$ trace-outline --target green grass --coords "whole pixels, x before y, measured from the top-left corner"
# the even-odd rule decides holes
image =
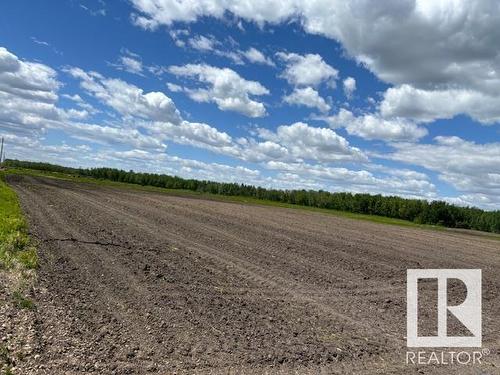
[[[10,353],[8,349],[4,344],[0,344],[0,372],[2,368],[2,365],[6,367],[4,367],[4,371],[2,374],[8,375],[12,375],[13,374],[11,369],[12,363],[12,361],[10,357]]]
[[[26,297],[19,291],[15,291],[12,295],[13,300],[15,304],[18,308],[23,309],[33,310],[35,309],[35,305],[33,301]]]
[[[33,269],[37,267],[37,257],[36,250],[27,233],[27,225],[22,213],[16,193],[5,183],[5,172],[0,172],[0,266],[4,268],[9,269],[18,264],[27,269]]]
[[[36,176],[52,178],[81,183],[89,183],[104,186],[139,191],[147,191],[183,197],[190,197],[208,199],[216,201],[275,207],[301,210],[336,216],[350,219],[367,221],[381,224],[441,231],[449,231],[450,229],[443,226],[415,223],[411,221],[374,215],[353,213],[344,211],[291,204],[242,196],[227,196],[216,194],[197,192],[189,190],[177,189],[170,189],[119,182],[72,175],[56,172],[51,172],[18,168],[12,168],[5,171],[8,173],[22,175]],[[498,235],[486,232],[481,232],[482,237],[500,240],[500,236]],[[460,233],[467,233],[465,230]]]

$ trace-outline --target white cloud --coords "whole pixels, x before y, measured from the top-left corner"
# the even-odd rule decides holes
[[[294,161],[313,160],[324,162],[345,161],[367,161],[366,157],[362,151],[355,147],[350,146],[349,142],[344,138],[340,136],[330,129],[313,127],[305,123],[299,122],[294,124],[279,126],[275,132],[265,129],[259,129],[259,136],[266,141],[274,143],[276,145],[268,144],[265,146],[272,152],[270,160],[278,156],[274,153],[278,152],[283,156],[292,156]],[[286,153],[277,147],[275,145],[286,148]]]
[[[399,116],[413,119],[422,122],[431,122],[437,119],[449,119],[459,114],[465,114],[482,123],[489,124],[500,122],[500,95],[493,96],[476,91],[464,89],[430,90],[418,89],[408,85],[403,85],[392,88],[389,88],[384,94],[380,107],[382,115],[389,117]]]
[[[84,156],[90,155],[91,148],[86,145],[69,145],[64,142],[58,144],[48,145],[42,143],[40,139],[27,136],[22,136],[9,133],[3,135],[7,146],[6,151],[7,158],[24,160],[28,160],[48,162],[78,166]]]
[[[263,64],[271,66],[275,66],[274,62],[268,57],[267,57],[260,51],[253,47],[252,47],[247,50],[243,52],[242,51],[242,55],[252,63]]]
[[[168,25],[175,21],[193,22],[202,16],[223,17],[227,11],[248,21],[276,23],[298,18],[307,32],[326,36],[340,41],[351,55],[364,64],[384,80],[395,84],[412,83],[417,86],[426,85],[430,82],[447,84],[459,81],[484,85],[487,77],[498,79],[494,62],[498,54],[497,44],[498,32],[497,27],[500,16],[497,3],[491,0],[419,1],[399,1],[383,2],[359,1],[354,3],[337,0],[284,0],[272,7],[266,2],[230,2],[223,0],[202,0],[195,2],[187,0],[132,0],[133,4],[146,24],[151,26]],[[492,15],[484,19],[484,14]]]
[[[193,100],[200,102],[215,102],[221,111],[235,111],[249,117],[262,117],[267,114],[264,104],[251,98],[251,96],[260,96],[269,94],[268,90],[258,82],[246,80],[240,76],[234,71],[228,68],[219,68],[207,65],[200,65],[190,64],[183,66],[170,66],[169,71],[175,75],[181,77],[195,78],[201,83],[207,84],[206,88],[184,89]]]
[[[143,149],[147,149],[159,151],[167,149],[163,139],[138,131],[140,130],[125,126],[121,127],[115,126],[106,126],[102,125],[78,122],[72,122],[70,123],[62,122],[55,125],[59,129],[64,130],[66,134],[80,140],[85,140],[94,143],[105,145],[117,145],[130,146]]]
[[[80,95],[76,94],[72,95],[68,94],[63,94],[62,97],[63,97],[74,102],[78,104],[80,103],[84,103],[84,101],[81,97]]]
[[[282,75],[291,85],[300,86],[316,86],[323,82],[327,82],[333,86],[338,76],[338,71],[325,62],[319,54],[311,54],[301,55],[294,53],[277,52],[277,56],[286,63],[286,68]]]
[[[5,129],[12,134],[23,134],[27,137],[37,137],[36,132],[42,132],[50,128],[62,130],[68,136],[97,144],[130,146],[145,150],[166,150],[165,140],[170,140],[174,142],[196,146],[219,152],[230,152],[231,137],[205,124],[187,122],[183,120],[171,99],[161,92],[144,93],[142,89],[118,79],[110,79],[94,72],[86,72],[78,68],[68,68],[67,72],[79,80],[83,90],[104,104],[116,110],[121,117],[107,125],[80,122],[96,110],[82,99],[78,94],[63,96],[79,106],[82,110],[72,108],[64,110],[57,106],[59,83],[56,79],[56,72],[44,65],[24,62],[5,49],[0,49],[0,128]]]
[[[46,65],[22,61],[4,48],[0,48],[0,129],[5,129],[14,137],[18,136],[32,140],[33,145],[43,152],[49,150],[53,154],[54,150],[38,144],[38,139],[49,129],[63,130],[67,135],[76,138],[104,144],[113,144],[132,145],[145,148],[164,149],[165,145],[158,139],[141,133],[137,130],[120,127],[104,126],[79,122],[87,117],[91,111],[83,108],[87,105],[79,95],[66,95],[67,98],[77,103],[82,109],[69,108],[63,109],[57,106],[58,98],[58,91],[62,85],[57,80],[56,72]],[[78,73],[89,79],[89,84],[98,87],[99,83],[93,81],[98,75],[89,76],[82,71],[74,70]]]
[[[189,36],[190,34],[189,30],[183,29],[173,29],[169,30],[169,32],[170,37],[171,37],[176,45],[181,48],[185,47],[186,43],[185,38]]]
[[[347,78],[343,80],[343,88],[345,96],[349,99],[351,99],[355,90],[356,90],[356,80],[352,77],[347,77]]]
[[[39,110],[43,112],[42,121],[49,126],[63,130],[68,136],[97,144],[129,146],[139,150],[160,151],[166,148],[165,141],[169,140],[181,144],[202,148],[246,161],[263,162],[271,160],[286,160],[290,161],[313,160],[333,162],[366,160],[366,156],[358,149],[350,146],[348,142],[330,129],[314,128],[302,123],[279,127],[276,132],[261,133],[262,142],[250,139],[236,142],[226,133],[218,130],[206,124],[184,121],[173,103],[165,94],[158,92],[144,93],[142,89],[118,79],[111,79],[94,72],[86,72],[78,68],[66,68],[67,72],[80,81],[82,89],[105,105],[112,108],[121,116],[108,125],[100,125],[75,121],[62,121],[64,117],[78,117],[79,111],[63,112],[55,106],[56,94],[49,96],[54,102],[43,103]],[[227,82],[230,86],[229,93],[243,85],[250,93],[264,94],[268,91],[257,83],[235,78],[233,71],[203,66],[194,66],[195,74],[207,74],[203,79],[213,83],[213,91],[219,96]],[[7,54],[1,61],[4,70],[19,70],[18,59]],[[85,103],[80,95],[65,95],[79,105]],[[23,107],[15,106],[15,113],[24,113]],[[56,90],[59,86],[57,82],[48,87]],[[229,72],[227,77],[220,73]]]
[[[396,152],[380,156],[426,168],[439,174],[439,178],[453,186],[462,194],[461,198],[464,204],[475,204],[486,208],[497,209],[500,202],[500,143],[492,143],[480,144],[464,140],[458,137],[446,137],[440,136],[435,138],[435,144],[395,144]]]
[[[255,162],[262,162],[272,160],[287,160],[291,157],[287,148],[275,142],[270,141],[258,142],[252,139],[248,140],[245,139],[243,142],[244,143],[239,153],[239,158],[246,161]]]
[[[169,91],[174,92],[181,92],[183,91],[183,87],[179,85],[173,83],[167,82],[166,84]]]
[[[217,56],[226,58],[230,60],[235,64],[239,65],[243,65],[247,62],[272,66],[276,66],[270,57],[265,56],[262,52],[255,48],[251,47],[244,51],[239,48],[239,43],[229,36],[224,40],[218,40],[212,35],[198,35],[190,36],[190,34],[187,30],[181,29],[176,30],[170,30],[170,36],[178,47],[183,48],[190,48],[197,51],[205,53],[211,53]]]
[[[144,68],[141,57],[137,54],[132,52],[127,49],[121,49],[121,55],[118,59],[118,62],[114,63],[107,63],[110,65],[116,68],[116,69],[139,75],[143,75]]]
[[[72,95],[66,94],[62,94],[61,96],[73,102],[79,107],[86,111],[87,113],[91,114],[95,114],[101,112],[98,110],[93,106],[82,99],[80,95],[76,94]]]
[[[165,148],[164,142],[168,140],[180,144],[189,145],[232,156],[239,156],[239,151],[228,134],[206,124],[183,120],[173,101],[161,92],[144,93],[143,90],[122,80],[106,78],[96,72],[86,72],[78,68],[71,68],[67,70],[73,77],[80,79],[82,88],[108,106],[114,109],[123,117],[120,126],[102,127],[98,128],[94,125],[84,124],[72,125],[78,131],[75,137],[84,138],[90,140],[94,137],[100,140],[112,141],[107,135],[123,138],[129,144],[135,147],[145,147]],[[179,90],[180,86],[170,84],[170,89]],[[72,133],[72,129],[67,129],[68,133]],[[147,134],[140,133],[139,128]],[[123,131],[127,135],[120,135]],[[138,142],[133,142],[134,138]]]
[[[198,35],[192,38],[189,38],[187,42],[190,47],[196,50],[201,51],[207,52],[208,51],[213,51],[219,44],[216,39],[212,36],[206,37],[202,35]]]
[[[131,73],[138,74],[142,73],[143,69],[142,62],[139,60],[129,56],[120,56],[120,61],[122,65],[124,70]]]
[[[16,56],[4,48],[0,46],[0,128],[17,133],[26,133],[44,131],[47,125],[45,120],[58,120],[65,112],[56,107],[58,96],[57,92],[61,85],[54,70],[43,64],[22,61]]]
[[[464,113],[479,121],[487,123],[499,122],[498,112],[495,108],[500,101],[500,30],[500,10],[497,0],[460,0],[438,1],[424,0],[380,1],[375,2],[363,0],[351,2],[339,0],[285,0],[270,6],[264,1],[244,2],[233,2],[222,0],[202,0],[195,2],[187,0],[132,0],[143,26],[156,27],[177,21],[192,22],[203,16],[222,18],[229,12],[238,17],[261,24],[298,20],[306,32],[325,36],[339,41],[347,53],[385,82],[399,86],[407,84],[417,102],[411,106],[404,100],[387,103],[393,113],[412,113],[412,118],[428,120],[440,118],[448,118]],[[432,101],[433,97],[440,103],[447,101],[444,110]],[[457,93],[463,106],[452,104]],[[425,107],[425,103],[431,104],[431,108]]]
[[[294,179],[300,181],[306,180],[315,183],[315,189],[320,189],[332,191],[348,191],[388,195],[397,195],[414,198],[427,198],[431,199],[436,197],[436,187],[429,180],[427,176],[409,177],[401,176],[385,175],[377,176],[370,172],[365,170],[354,170],[341,167],[331,167],[323,165],[315,165],[304,163],[289,163],[278,161],[270,161],[265,165],[269,169],[283,172],[282,178]]]
[[[118,79],[108,79],[97,73],[93,72],[86,72],[79,68],[69,68],[65,71],[82,82],[80,84],[83,89],[115,110],[122,115],[127,116],[139,117],[147,120],[177,123],[181,121],[179,112],[171,99],[161,92],[154,92],[144,93],[142,89]]]
[[[20,60],[13,54],[3,47],[0,47],[0,90],[17,97],[29,100],[37,100],[41,102],[52,103],[57,100],[57,96],[56,92],[61,85],[56,78],[56,72],[51,68],[42,64],[30,62],[24,62]]]
[[[289,104],[301,105],[312,108],[316,108],[322,112],[328,112],[331,108],[329,104],[319,94],[316,90],[310,87],[303,88],[295,88],[293,92],[282,99]]]
[[[185,178],[193,178],[203,180],[226,182],[249,183],[259,184],[262,179],[260,171],[242,166],[231,166],[226,164],[205,162],[191,159],[187,159],[162,153],[151,152],[137,149],[122,151],[106,150],[97,154],[98,160],[105,161],[106,165],[114,166],[121,169],[131,169],[156,173],[164,173]]]
[[[216,153],[234,156],[239,154],[238,150],[230,136],[226,133],[218,130],[206,124],[184,121],[177,125],[166,122],[156,122],[145,125],[147,130],[161,139],[168,139],[176,143],[197,147],[209,150]]]
[[[317,117],[317,119],[325,121],[333,128],[344,127],[349,134],[358,136],[370,140],[379,139],[387,141],[415,141],[423,137],[428,133],[426,129],[417,125],[410,121],[405,120],[401,118],[389,119],[385,119],[376,114],[365,114],[356,117],[353,113],[345,109],[341,109],[337,115],[326,117]]]
[[[170,155],[167,160],[170,163],[175,166],[172,174],[180,175],[181,177],[224,182],[252,183],[257,185],[260,178],[260,171],[240,166],[233,166],[217,163],[208,163],[196,160],[184,159]]]
[[[212,0],[205,0],[195,1],[183,0],[179,1],[171,0],[133,0],[133,4],[138,11],[143,14],[133,16],[137,25],[147,29],[155,29],[161,25],[170,25],[175,21],[193,22],[199,17],[204,15],[222,18],[227,10],[246,19],[261,23],[270,21],[275,22],[284,20],[294,13],[295,9],[294,4],[290,1],[282,1],[271,6],[266,2],[231,2]]]

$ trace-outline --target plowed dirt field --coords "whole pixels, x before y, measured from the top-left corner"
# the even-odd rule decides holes
[[[34,354],[20,363],[21,373],[46,374],[100,373],[107,374],[157,373],[268,374],[405,374],[422,373],[499,374],[500,314],[500,241],[483,236],[385,225],[299,210],[233,203],[76,183],[47,178],[10,176],[9,181],[19,195],[32,235],[39,243],[40,269],[32,297],[37,307],[34,328],[36,335]],[[490,348],[490,354],[481,366],[406,366],[406,270],[410,268],[481,268],[483,273],[483,348]]]

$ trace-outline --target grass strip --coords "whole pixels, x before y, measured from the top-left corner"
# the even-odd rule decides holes
[[[36,269],[38,264],[36,249],[28,234],[28,229],[26,221],[23,216],[17,195],[6,183],[5,178],[6,173],[0,170],[0,267],[7,269],[11,269],[17,264],[26,269]]]

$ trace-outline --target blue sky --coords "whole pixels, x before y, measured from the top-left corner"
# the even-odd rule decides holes
[[[484,20],[483,14],[500,14],[496,1],[441,2],[423,1],[351,2],[285,0],[271,6],[258,2],[162,0],[98,1],[75,0],[64,2],[42,1],[5,1],[0,4],[0,134],[7,139],[7,157],[45,161],[74,166],[108,166],[214,180],[242,182],[269,187],[298,188],[377,193],[429,199],[444,199],[462,205],[474,205],[489,209],[500,209],[500,36],[497,15]]]

